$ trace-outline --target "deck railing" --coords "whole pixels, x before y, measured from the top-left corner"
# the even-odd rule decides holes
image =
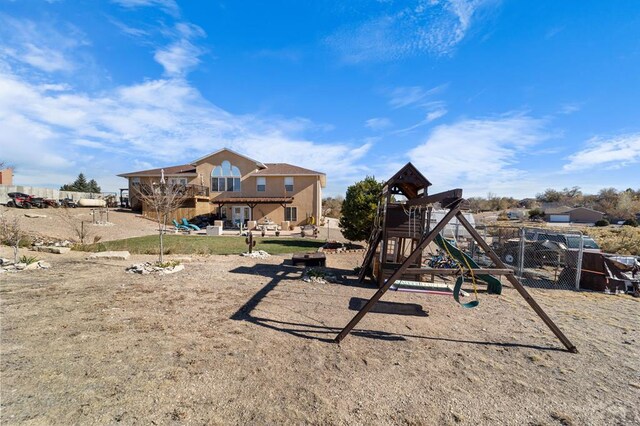
[[[185,185],[186,193],[189,197],[203,196],[208,197],[209,195],[209,189],[207,186],[188,184],[189,185]]]

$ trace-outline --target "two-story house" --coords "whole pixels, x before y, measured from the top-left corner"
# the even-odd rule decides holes
[[[326,174],[285,163],[263,163],[225,148],[198,159],[189,164],[120,174],[119,176],[128,179],[131,207],[144,213],[143,206],[136,199],[135,187],[140,184],[158,182],[163,174],[168,182],[184,185],[190,195],[178,215],[191,217],[199,215],[213,213],[234,223],[245,222],[249,220],[261,221],[267,218],[277,224],[287,220],[293,225],[305,224],[313,220],[317,221],[321,214],[322,190],[326,185]]]

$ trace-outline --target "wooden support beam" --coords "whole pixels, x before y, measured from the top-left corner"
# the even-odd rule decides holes
[[[447,275],[460,275],[460,269],[436,268],[407,268],[406,273],[409,274],[424,274]],[[504,269],[494,268],[474,268],[473,271],[475,275],[481,274],[498,275],[506,275],[513,274],[513,270],[508,268]],[[470,275],[470,270],[464,267],[464,275]],[[388,267],[384,269],[396,269]]]
[[[450,190],[430,195],[420,198],[416,198],[408,200],[405,205],[408,206],[427,205],[432,204],[436,202],[441,202],[447,200],[453,201],[462,197],[462,189],[458,188],[456,189]]]
[[[372,308],[377,302],[388,290],[406,271],[422,251],[426,247],[435,239],[438,234],[456,215],[460,210],[459,203],[456,203],[445,216],[429,233],[425,235],[417,246],[402,264],[386,281],[363,307],[334,339],[335,343],[340,343],[349,333]]]
[[[381,239],[382,232],[380,229],[376,229],[374,234],[373,239],[370,243],[369,247],[360,271],[359,270],[358,282],[361,283],[363,282],[367,271],[369,267],[373,268],[372,262],[374,258],[377,247]]]
[[[578,353],[577,349],[537,303],[515,276],[512,273],[505,276],[507,279],[527,302],[531,307],[556,336],[562,342],[569,352]],[[474,228],[466,219],[463,214],[458,212],[457,215],[458,220],[467,230],[470,234],[499,268],[507,268],[499,257],[483,239]]]

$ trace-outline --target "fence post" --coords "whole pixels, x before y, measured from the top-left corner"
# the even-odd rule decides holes
[[[582,232],[579,233],[580,240],[578,253],[577,257],[576,268],[576,274],[575,289],[578,290],[580,289],[581,272],[584,248],[584,240]]]
[[[523,277],[524,262],[525,252],[525,229],[523,226],[520,230],[520,240],[519,249],[518,272],[518,276]]]

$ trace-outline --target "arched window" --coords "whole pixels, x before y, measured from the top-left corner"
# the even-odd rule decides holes
[[[223,192],[225,191],[236,192],[241,192],[240,182],[241,174],[239,169],[228,161],[223,161],[221,165],[214,167],[211,177],[211,192]]]

